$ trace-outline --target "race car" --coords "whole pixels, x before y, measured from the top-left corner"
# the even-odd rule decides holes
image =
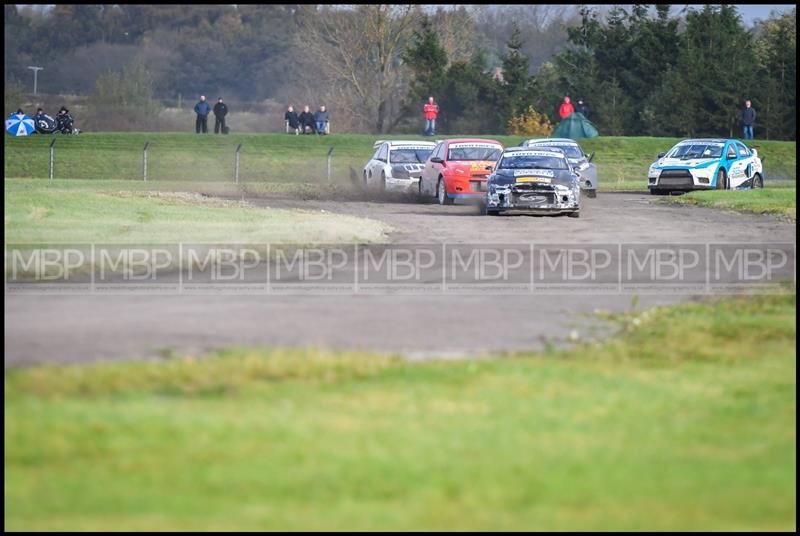
[[[505,150],[494,171],[488,178],[484,212],[488,215],[498,215],[502,212],[513,211],[524,211],[536,214],[558,214],[565,213],[571,217],[579,218],[581,198],[580,177],[571,165],[565,152],[559,148],[538,148],[514,147]]]
[[[666,153],[659,153],[657,161],[650,166],[648,173],[648,187],[652,195],[667,194],[674,191],[684,192],[692,190],[713,189],[723,190],[738,189],[763,188],[764,183],[762,162],[755,149],[748,148],[741,141],[733,139],[690,139],[679,142]]]
[[[373,144],[376,151],[364,167],[363,174],[364,187],[377,187],[384,191],[418,191],[418,183],[424,164],[436,145],[433,141],[394,141],[378,140]]]
[[[550,147],[556,147],[564,150],[574,170],[577,171],[581,178],[581,188],[586,193],[587,197],[594,198],[597,194],[597,169],[595,164],[591,163],[595,154],[594,152],[587,156],[579,144],[575,140],[564,138],[539,138],[525,141],[522,145],[524,147],[535,147],[539,148]]]
[[[500,142],[490,139],[471,139],[466,138],[439,141],[433,152],[425,163],[419,185],[419,195],[421,199],[435,197],[441,205],[452,205],[455,199],[472,199],[480,201],[485,197],[487,178],[503,151],[503,147]]]

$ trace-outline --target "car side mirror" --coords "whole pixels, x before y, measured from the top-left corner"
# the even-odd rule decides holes
[[[444,164],[444,162],[442,158],[440,157],[431,157],[430,161],[433,163]]]
[[[595,154],[594,150],[589,156],[587,160],[588,162],[592,162],[593,159],[595,155]]]
[[[661,152],[660,154],[659,152],[657,158],[659,159],[664,157],[666,154],[665,152]]]

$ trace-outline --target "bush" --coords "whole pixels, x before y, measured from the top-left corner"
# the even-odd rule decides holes
[[[553,128],[547,116],[536,111],[533,106],[529,106],[523,114],[517,116],[513,116],[508,122],[507,129],[509,135],[530,136],[548,136],[552,134]]]

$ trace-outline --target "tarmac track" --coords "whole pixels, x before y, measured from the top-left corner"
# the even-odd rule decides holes
[[[563,344],[576,332],[582,337],[607,335],[613,328],[594,317],[597,310],[622,311],[631,307],[633,292],[616,292],[608,294],[577,294],[461,295],[457,294],[409,295],[371,295],[350,293],[342,295],[39,295],[5,294],[5,367],[23,366],[46,362],[73,362],[159,358],[166,350],[197,355],[226,346],[314,347],[400,353],[411,359],[442,358],[540,349],[546,344]],[[655,204],[647,194],[602,193],[595,199],[584,199],[581,218],[516,216],[489,217],[480,215],[477,207],[412,203],[395,197],[386,202],[303,200],[272,198],[250,199],[261,207],[291,207],[357,215],[382,220],[396,228],[390,237],[393,243],[467,243],[490,244],[537,242],[564,242],[592,244],[630,242],[635,243],[796,242],[795,225],[772,217],[692,207]],[[664,292],[638,296],[640,308],[697,299],[697,293]]]

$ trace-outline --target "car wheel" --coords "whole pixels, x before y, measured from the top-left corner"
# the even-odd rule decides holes
[[[597,197],[597,193],[596,189],[590,189],[585,191],[588,198],[595,198]]]
[[[500,214],[500,210],[491,208],[489,208],[488,204],[484,206],[484,211],[485,215],[492,216],[499,216]]]
[[[669,191],[665,190],[650,189],[650,194],[656,196],[660,196],[665,195],[669,193]]]
[[[752,188],[764,188],[763,179],[760,174],[756,173],[753,178]]]
[[[717,174],[716,183],[716,190],[727,190],[726,178],[725,174],[724,169],[720,169]]]
[[[440,205],[453,205],[453,200],[447,196],[446,190],[443,177],[440,176],[437,185],[437,198]]]

